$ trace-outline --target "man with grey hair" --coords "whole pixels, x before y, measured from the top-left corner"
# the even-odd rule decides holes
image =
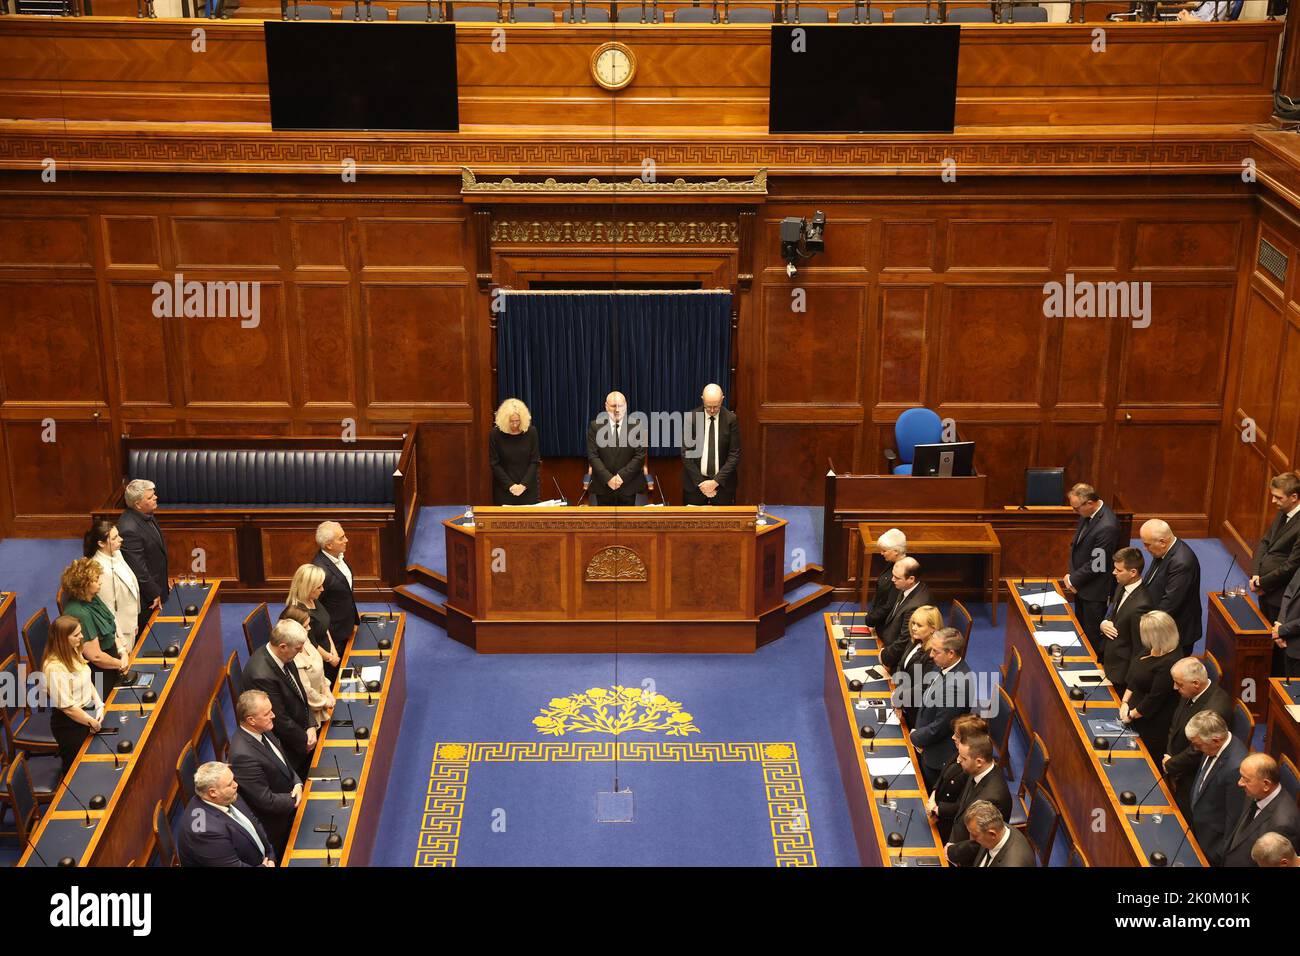
[[[735,505],[741,447],[737,415],[723,405],[725,396],[719,384],[708,384],[701,395],[702,404],[690,413],[695,441],[691,446],[683,441],[682,453],[683,473],[683,503],[689,505]]]
[[[1169,735],[1161,763],[1175,792],[1176,800],[1184,815],[1190,817],[1190,801],[1192,781],[1203,755],[1189,742],[1185,732],[1188,721],[1197,713],[1208,711],[1218,714],[1226,725],[1231,723],[1234,708],[1233,699],[1224,689],[1211,682],[1204,664],[1198,657],[1185,657],[1175,663],[1171,669],[1172,684],[1180,699],[1172,717]]]
[[[635,504],[637,493],[646,490],[644,465],[647,453],[644,436],[639,436],[627,417],[627,400],[621,392],[613,391],[606,396],[604,411],[589,424],[587,432],[587,453],[591,474],[590,494],[597,506],[618,506]]]
[[[170,593],[168,581],[168,558],[164,537],[153,516],[159,506],[154,482],[136,478],[126,485],[124,498],[126,506],[116,525],[122,539],[121,552],[125,561],[135,574],[139,584],[140,610],[138,621],[138,632],[143,632],[153,612],[160,609]]]
[[[898,595],[893,583],[893,566],[907,556],[907,541],[903,532],[896,528],[891,528],[879,536],[876,546],[884,561],[885,566],[878,578],[872,601],[866,616],[866,625],[873,630],[882,626],[897,601]]]
[[[200,765],[194,776],[195,794],[186,806],[180,826],[177,847],[181,865],[188,867],[232,867],[275,866],[275,854],[265,829],[252,811],[238,795],[238,785],[229,766],[219,760]]]
[[[1258,838],[1252,848],[1251,857],[1257,866],[1274,868],[1285,867],[1300,867],[1300,861],[1290,840],[1285,836],[1276,832],[1269,832]]]
[[[1251,855],[1255,843],[1264,833],[1275,832],[1287,838],[1294,846],[1300,843],[1300,812],[1297,808],[1295,797],[1281,786],[1279,763],[1267,753],[1253,753],[1242,760],[1239,770],[1238,786],[1243,789],[1245,796],[1240,814],[1235,821],[1229,821],[1229,834],[1226,840],[1223,863],[1224,867],[1250,867],[1256,865]]]
[[[278,855],[283,857],[295,813],[303,793],[303,782],[288,762],[283,745],[273,732],[275,715],[269,696],[261,690],[253,689],[241,693],[235,708],[237,730],[231,735],[229,745],[229,760],[244,798],[263,823]]]
[[[1202,638],[1202,600],[1199,561],[1189,545],[1175,536],[1167,522],[1152,518],[1141,525],[1140,536],[1144,546],[1153,559],[1143,578],[1143,584],[1151,601],[1153,610],[1160,610],[1170,615],[1177,627],[1183,656],[1191,656],[1193,647]]]
[[[272,726],[277,740],[282,744],[283,754],[290,768],[302,779],[307,778],[311,754],[316,745],[318,724],[308,705],[306,690],[293,660],[308,638],[306,630],[295,621],[286,619],[277,622],[267,644],[253,652],[243,670],[245,688],[263,691],[269,699],[272,711]]]
[[[1186,736],[1193,747],[1204,756],[1191,784],[1190,805],[1190,822],[1197,841],[1211,866],[1220,866],[1223,860],[1227,830],[1238,818],[1244,798],[1241,788],[1237,785],[1239,767],[1248,754],[1247,745],[1233,737],[1223,719],[1213,711],[1202,711],[1189,718],[1186,727]]]
[[[329,629],[339,655],[342,656],[360,620],[355,598],[355,582],[353,572],[344,558],[348,540],[341,525],[333,520],[322,522],[316,529],[316,543],[319,549],[312,562],[325,572],[324,589],[318,600],[329,616],[330,622]]]
[[[965,813],[963,819],[971,838],[980,848],[973,864],[973,868],[1037,867],[1037,862],[1033,850],[1025,836],[1016,828],[1007,826],[1000,810],[989,801],[980,800],[973,803]]]

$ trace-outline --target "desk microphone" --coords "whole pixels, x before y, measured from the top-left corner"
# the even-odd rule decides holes
[[[120,760],[117,753],[110,747],[104,739],[97,734],[91,734],[90,738],[100,740],[106,750],[113,758],[115,771],[120,772],[122,768],[120,764]]]
[[[874,753],[874,743],[877,732],[875,728],[868,724],[860,726],[860,736],[870,741],[869,748],[869,753]]]
[[[346,795],[346,791],[355,790],[357,786],[357,780],[351,777],[343,778],[337,755],[332,755],[334,761],[336,765],[336,773],[338,774],[341,788],[341,806],[347,807]]]
[[[1107,748],[1107,754],[1104,762],[1109,766],[1113,764],[1112,753],[1117,743],[1126,736],[1130,735],[1134,731],[1131,724],[1125,727],[1124,731],[1120,734],[1110,738],[1110,742]]]
[[[586,498],[589,492],[592,481],[592,475],[588,474],[583,476],[583,490],[575,506],[580,506],[584,498]]]
[[[1100,680],[1085,691],[1081,685],[1077,684],[1070,688],[1069,695],[1072,700],[1082,700],[1082,705],[1081,712],[1086,714],[1088,701],[1091,696],[1099,687],[1103,686]]]
[[[325,841],[325,845],[328,850],[341,848],[342,844],[342,838],[337,831],[334,815],[331,815],[328,834]]]
[[[154,626],[158,619],[155,617],[154,622],[149,625],[148,631],[148,635],[153,641],[159,651],[159,655],[163,661],[163,670],[170,670],[173,665],[168,662],[169,656],[173,656],[172,649],[173,645],[165,650],[162,645],[156,634]]]
[[[564,506],[568,506],[568,500],[557,480],[553,474],[552,479],[557,491],[559,499],[562,501]],[[574,22],[572,14],[572,0],[570,0],[570,23]]]
[[[388,610],[388,621],[391,622],[395,619],[395,615],[393,611],[392,604],[388,602],[387,606]]]
[[[137,700],[139,716],[143,719],[146,715],[143,706],[143,702],[140,695],[136,694],[133,686],[129,684],[121,684],[119,688],[130,691],[133,696]]]
[[[93,829],[95,825],[90,816],[89,808],[80,799],[71,788],[66,778],[60,782],[62,787],[85,812],[84,829]],[[94,794],[90,802],[98,811],[106,806],[107,801],[103,794]],[[52,806],[56,801],[52,800]]]
[[[343,701],[348,711],[348,719],[346,720],[331,717],[330,722],[333,726],[340,727],[353,727],[354,723],[350,700]]]
[[[1135,823],[1140,823],[1141,817],[1141,807],[1145,802],[1147,798],[1167,776],[1167,770],[1162,769],[1158,774],[1156,780],[1140,801],[1134,801],[1134,794],[1130,791],[1124,791],[1119,794],[1119,799],[1122,804],[1129,805],[1133,805],[1136,803],[1137,808],[1135,816]]]
[[[903,865],[905,841],[914,815],[915,807],[909,809],[907,822],[902,833],[892,832],[887,836],[887,841],[890,846],[895,846],[899,848],[898,861],[899,865]]]
[[[45,859],[29,836],[25,835],[25,839],[28,845],[40,861],[42,865],[48,868],[49,864]],[[75,865],[75,860],[69,857],[66,857],[60,860],[60,866],[69,865]],[[71,863],[65,863],[65,860],[71,860]]]
[[[884,795],[881,802],[882,806],[888,806],[888,797],[889,791],[901,775],[909,770],[914,769],[910,766],[905,766],[891,779],[887,781],[884,776],[878,776],[873,778],[872,783],[873,788],[878,789],[883,789]]]
[[[1235,561],[1231,561],[1222,583],[1219,593],[1220,598],[1228,597],[1228,593],[1226,587],[1228,580],[1236,566]]]
[[[1190,822],[1184,826],[1182,838],[1172,858],[1168,858],[1158,849],[1153,850],[1149,855],[1148,858],[1152,865],[1158,867],[1164,867],[1175,863],[1183,847],[1186,843],[1190,832],[1191,826]]]
[[[659,492],[661,500],[661,505],[666,507],[667,505],[666,499],[664,495],[661,482],[655,481],[654,486]]]

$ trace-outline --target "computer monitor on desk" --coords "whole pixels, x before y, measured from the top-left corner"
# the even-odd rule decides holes
[[[912,476],[937,476],[941,477],[970,476],[974,474],[973,464],[974,442],[948,442],[950,443],[920,444],[915,446],[912,471]]]

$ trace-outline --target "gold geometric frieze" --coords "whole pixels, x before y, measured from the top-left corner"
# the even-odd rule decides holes
[[[630,549],[620,546],[610,546],[593,555],[585,570],[585,582],[643,582],[647,580],[647,570],[642,558]]]
[[[491,238],[492,243],[595,243],[697,244],[714,245],[739,243],[738,223],[723,221],[654,222],[644,221],[519,221],[497,220],[492,223]]]
[[[489,194],[496,196],[512,196],[562,195],[568,197],[618,195],[629,194],[668,197],[683,195],[694,198],[700,195],[717,193],[766,196],[767,192],[767,169],[759,169],[752,178],[737,180],[722,178],[691,181],[681,177],[670,179],[645,181],[640,178],[625,180],[605,180],[594,177],[581,180],[558,180],[554,177],[532,180],[524,180],[508,177],[492,181],[480,181],[471,169],[461,166],[462,195]]]

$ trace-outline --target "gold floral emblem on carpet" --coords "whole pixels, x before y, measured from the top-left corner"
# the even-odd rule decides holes
[[[693,715],[682,710],[682,704],[657,693],[652,694],[640,688],[615,685],[608,688],[597,687],[563,698],[553,698],[532,721],[541,734],[560,737],[568,733],[606,733],[616,735],[631,731],[664,732],[669,736],[683,736],[701,731],[693,722]]]

